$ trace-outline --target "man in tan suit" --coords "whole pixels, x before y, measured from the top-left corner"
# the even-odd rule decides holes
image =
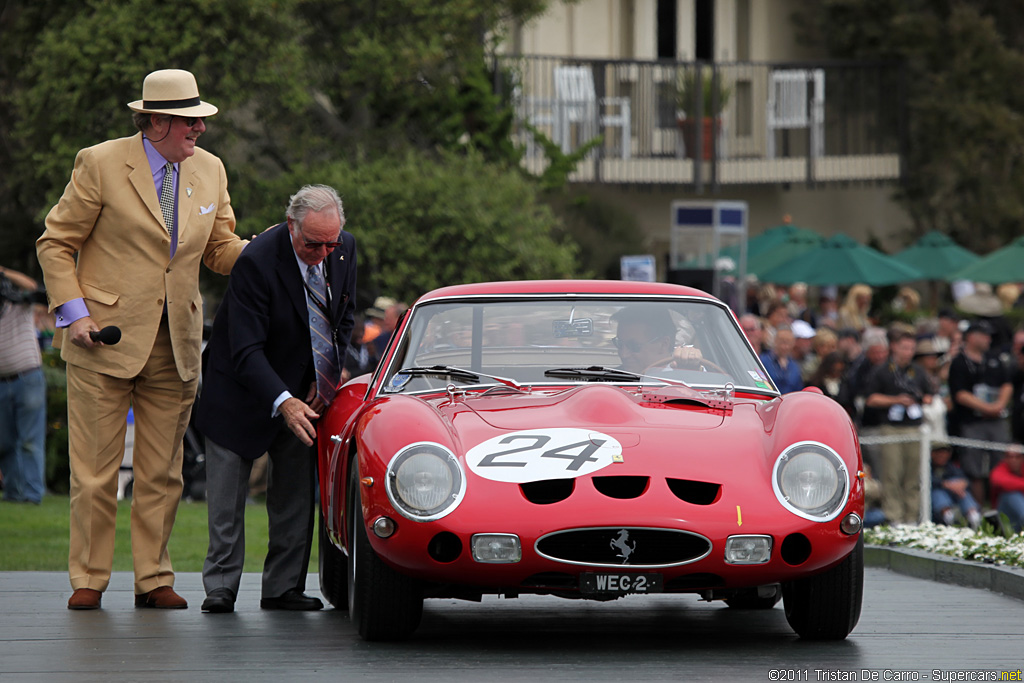
[[[58,317],[54,341],[67,365],[70,463],[71,471],[69,575],[74,592],[67,605],[71,609],[96,609],[110,580],[114,549],[117,477],[124,450],[127,411],[131,405],[135,413],[134,474],[131,532],[136,607],[185,608],[188,603],[173,591],[174,576],[167,547],[182,489],[182,440],[197,387],[203,314],[198,278],[200,260],[217,273],[227,274],[246,243],[236,235],[224,168],[219,159],[195,145],[205,128],[204,118],[217,113],[217,108],[200,100],[195,77],[187,71],[169,69],[150,73],[143,83],[143,99],[129,104],[139,134],[80,150],[63,197],[49,213],[37,249],[51,307]],[[92,334],[107,326],[117,326],[123,334],[119,343],[102,343]]]

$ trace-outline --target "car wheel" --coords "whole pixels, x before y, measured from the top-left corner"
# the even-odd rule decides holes
[[[328,536],[323,510],[321,510],[319,524],[319,573],[321,593],[334,608],[344,610],[348,608],[347,569],[344,553],[335,546]]]
[[[363,640],[373,641],[406,639],[415,631],[421,619],[423,602],[422,591],[417,582],[386,565],[375,553],[370,545],[361,510],[358,465],[353,461],[350,472],[346,509],[348,518],[349,546],[347,566],[349,615]]]
[[[773,608],[780,600],[782,596],[782,592],[780,587],[776,584],[774,594],[769,597],[761,597],[757,588],[740,590],[732,597],[725,600],[725,603],[731,608],[745,610],[763,610]]]
[[[786,618],[790,625],[800,637],[811,640],[842,640],[856,627],[860,615],[863,592],[864,557],[863,536],[861,536],[852,552],[837,566],[821,574],[783,584],[783,595]]]

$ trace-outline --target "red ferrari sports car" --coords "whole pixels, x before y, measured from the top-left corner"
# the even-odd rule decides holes
[[[725,304],[698,290],[668,284],[602,281],[530,281],[462,285],[439,289],[422,296],[402,319],[376,372],[347,382],[318,425],[321,498],[320,578],[323,595],[337,608],[347,608],[363,639],[376,640],[407,638],[418,627],[424,599],[540,594],[605,601],[637,593],[690,593],[740,609],[772,608],[782,597],[788,623],[804,639],[843,639],[855,628],[861,608],[863,577],[863,465],[854,426],[840,405],[813,389],[780,396]]]

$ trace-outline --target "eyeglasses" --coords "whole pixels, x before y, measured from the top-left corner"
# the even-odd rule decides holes
[[[644,347],[660,339],[664,338],[664,335],[654,337],[646,341],[638,341],[634,339],[622,339],[618,337],[614,337],[612,341],[616,348],[620,350],[624,348],[633,353],[638,353],[643,350]]]
[[[319,242],[309,241],[304,239],[304,246],[309,249],[317,249],[321,247],[329,249],[339,248],[339,247],[343,246],[343,242],[339,241],[333,242]]]
[[[319,242],[306,240],[300,226],[299,231],[303,238],[304,246],[308,249],[318,249],[323,247],[329,250],[343,246],[343,242],[341,241]]]
[[[179,116],[176,118],[181,118],[185,122],[186,126],[190,128],[194,126],[197,121],[204,122],[206,117],[185,117]]]

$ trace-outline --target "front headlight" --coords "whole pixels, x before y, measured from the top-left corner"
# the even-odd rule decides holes
[[[835,451],[820,443],[807,441],[791,445],[777,459],[773,472],[773,490],[783,506],[799,516],[813,521],[824,522],[835,518],[844,508],[849,490],[849,475],[844,462]]]
[[[438,519],[450,513],[461,501],[465,488],[465,478],[456,457],[447,449],[437,443],[421,442],[404,447],[389,463],[386,475],[386,489],[389,500],[394,508],[404,516],[415,521],[430,521]]]

